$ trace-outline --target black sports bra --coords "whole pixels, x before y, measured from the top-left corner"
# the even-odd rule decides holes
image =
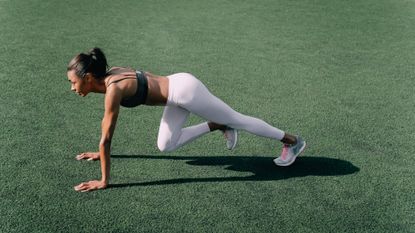
[[[120,103],[121,106],[125,107],[129,107],[129,108],[138,106],[145,103],[147,98],[148,90],[148,82],[147,78],[144,73],[144,71],[141,71],[137,70],[136,73],[137,82],[137,86],[136,93],[132,96],[127,98],[123,98]],[[117,80],[108,84],[107,87],[113,83],[114,83],[127,79],[133,79],[131,78],[123,78],[118,80]]]

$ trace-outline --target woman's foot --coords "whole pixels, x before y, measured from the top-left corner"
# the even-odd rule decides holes
[[[213,122],[207,122],[211,132],[212,131],[218,130],[222,131],[226,140],[226,143],[227,149],[232,150],[236,147],[237,144],[238,134],[237,130],[227,126],[218,124]]]
[[[236,147],[238,138],[238,131],[235,129],[228,127],[227,126],[225,130],[223,130],[224,136],[227,141],[226,143],[227,149],[232,150]]]
[[[278,166],[290,166],[295,161],[296,157],[300,155],[304,150],[306,146],[306,142],[300,137],[296,135],[296,143],[291,145],[287,144],[284,144],[283,149],[281,156],[273,160],[274,163]]]

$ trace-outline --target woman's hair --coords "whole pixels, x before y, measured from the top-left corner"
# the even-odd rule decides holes
[[[96,47],[92,49],[87,53],[81,53],[75,56],[68,64],[67,71],[75,70],[76,75],[82,79],[84,78],[87,73],[91,73],[95,79],[99,80],[105,78],[106,74],[107,74],[108,66],[106,58],[103,52],[100,48]]]

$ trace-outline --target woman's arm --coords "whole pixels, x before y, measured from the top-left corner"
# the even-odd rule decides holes
[[[99,148],[101,164],[101,171],[102,173],[101,180],[107,184],[109,180],[110,176],[110,149],[112,137],[113,136],[119,111],[121,98],[121,91],[118,90],[117,86],[110,87],[105,97],[105,112],[104,117],[102,121],[102,133]]]
[[[119,111],[121,98],[122,98],[121,92],[116,85],[112,85],[111,87],[107,89],[107,92],[105,96],[105,111],[101,126],[102,128],[102,133],[100,142],[99,147],[99,155],[101,163],[101,180],[90,181],[79,185],[75,187],[75,190],[84,192],[93,190],[106,188],[109,182],[110,176],[110,150],[112,137],[114,132]]]

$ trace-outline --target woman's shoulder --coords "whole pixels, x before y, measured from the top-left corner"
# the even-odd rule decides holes
[[[131,91],[134,87],[135,83],[136,75],[135,70],[131,69],[132,68],[120,67],[110,67],[112,68],[108,71],[106,79],[104,80],[106,88],[107,88],[107,92],[111,92],[122,93],[122,96],[127,95],[129,95]],[[129,80],[131,81],[126,81]]]

